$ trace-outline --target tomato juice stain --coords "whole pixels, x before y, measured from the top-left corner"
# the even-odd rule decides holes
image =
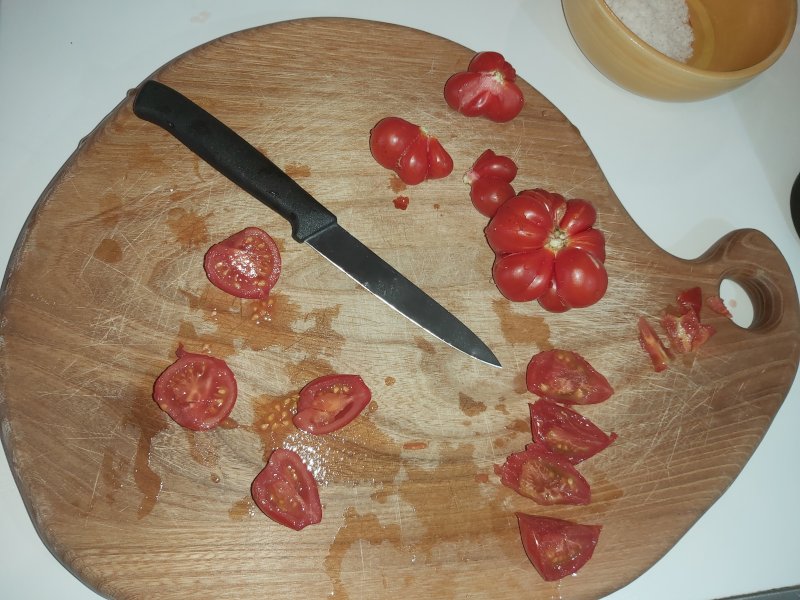
[[[402,447],[405,450],[423,450],[428,448],[428,443],[424,441],[411,441],[403,443]]]
[[[529,345],[533,342],[539,350],[547,350],[552,349],[550,338],[550,330],[546,320],[542,317],[530,315],[521,315],[513,312],[510,301],[503,299],[495,299],[492,303],[493,310],[498,317],[504,337],[509,343],[521,345]]]
[[[254,517],[259,510],[252,499],[251,495],[247,495],[233,505],[228,511],[230,519],[236,521],[242,521],[248,518]]]
[[[391,376],[387,376],[386,378],[385,376],[384,382],[387,387],[392,386],[396,383],[396,379],[395,378]]]
[[[208,432],[196,432],[188,429],[184,429],[189,447],[189,451],[190,455],[195,462],[203,466],[210,467],[217,467],[219,460],[219,451],[216,445],[216,438],[212,435],[208,435]]]
[[[489,475],[485,473],[476,473],[474,477],[475,482],[484,484],[489,482]]]
[[[182,248],[187,249],[195,248],[209,243],[209,235],[206,221],[212,215],[209,214],[201,216],[194,212],[180,207],[173,207],[167,213],[167,224],[175,237],[177,242]]]
[[[311,173],[310,167],[307,165],[295,163],[291,163],[286,165],[285,164],[283,171],[292,178],[297,179],[295,178],[309,177]]]
[[[399,193],[405,190],[408,186],[396,175],[391,175],[389,178],[389,186],[392,191],[396,193]]]
[[[150,461],[153,439],[161,432],[169,428],[168,418],[164,412],[160,410],[152,399],[153,398],[134,398],[130,413],[124,423],[137,427],[140,433],[134,463],[133,475],[136,486],[142,495],[137,513],[139,518],[147,516],[154,508],[162,488],[162,479],[150,466]]]
[[[476,401],[469,396],[463,393],[459,393],[459,406],[462,412],[469,417],[474,417],[483,412],[486,411],[486,404],[480,401]]]
[[[419,349],[428,354],[435,354],[435,347],[431,342],[426,339],[419,337],[415,337],[415,344]]]
[[[506,427],[508,430],[519,433],[530,433],[531,429],[530,422],[523,419],[515,419],[508,425]]]
[[[93,253],[93,257],[106,263],[111,264],[117,263],[122,259],[123,253],[120,244],[115,240],[107,238],[102,240]]]

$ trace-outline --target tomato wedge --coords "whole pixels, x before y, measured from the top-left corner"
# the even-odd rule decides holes
[[[542,505],[566,504],[573,505],[582,505],[589,504],[591,498],[590,487],[588,483],[569,461],[549,451],[537,444],[527,444],[525,450],[509,455],[502,466],[495,465],[494,469],[502,484]]]
[[[528,390],[539,396],[559,403],[584,405],[602,402],[610,397],[614,390],[605,377],[597,371],[578,353],[566,350],[555,349],[541,352],[533,356],[526,370],[526,382]]]
[[[589,561],[599,540],[602,525],[586,525],[555,518],[516,513],[520,530],[523,546],[527,556],[544,580],[555,581],[577,572]]]
[[[577,464],[593,456],[607,447],[618,437],[616,433],[606,434],[590,420],[572,409],[541,398],[537,402],[530,404],[531,428],[534,442],[543,446],[549,451],[566,459],[573,464]]]
[[[332,374],[318,378],[308,384],[301,390],[298,405],[298,411],[293,418],[294,425],[302,430],[315,435],[323,435],[342,428],[354,419],[370,403],[372,393],[359,375]]]
[[[716,313],[731,319],[734,318],[732,314],[725,304],[723,299],[717,295],[711,295],[706,298],[706,304],[710,309]]]
[[[668,368],[668,361],[672,359],[673,355],[665,346],[653,328],[644,316],[640,316],[638,323],[639,341],[641,346],[649,356],[654,369],[657,373],[663,371]]]
[[[470,186],[470,198],[475,208],[484,216],[493,217],[500,205],[516,194],[511,184],[517,174],[517,166],[511,158],[495,154],[491,149],[487,149],[479,157],[470,169],[465,174],[463,179],[466,184]]]
[[[309,525],[319,523],[322,518],[322,509],[316,481],[298,454],[290,450],[281,448],[273,451],[267,464],[251,483],[251,494],[256,504],[263,513],[276,522],[298,531]]]
[[[701,287],[697,286],[692,288],[681,291],[676,298],[677,303],[683,313],[684,311],[690,310],[694,312],[699,316],[702,306],[702,292]]]
[[[669,341],[671,350],[678,353],[685,353],[697,350],[701,346],[717,331],[711,326],[700,322],[698,315],[693,309],[688,309],[678,316],[672,312],[665,312],[660,321],[662,327]]]
[[[249,227],[210,247],[204,258],[204,269],[208,278],[216,287],[236,297],[248,299],[265,299],[279,278],[281,270],[281,259],[279,250],[273,239],[264,231],[255,227]]]
[[[197,431],[214,429],[233,409],[237,395],[237,385],[234,375],[226,363],[222,360],[208,355],[189,353],[179,346],[176,353],[178,359],[160,374],[154,385],[153,398],[160,408],[182,427]]]

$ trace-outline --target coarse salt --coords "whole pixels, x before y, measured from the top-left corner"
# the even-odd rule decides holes
[[[688,8],[685,0],[605,0],[606,4],[623,23],[635,34],[655,49],[673,59],[685,63],[692,57],[694,36],[689,20]]]

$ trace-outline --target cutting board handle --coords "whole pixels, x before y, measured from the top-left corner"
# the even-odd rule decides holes
[[[719,281],[730,280],[742,287],[747,294],[753,306],[753,320],[748,330],[765,333],[771,331],[780,325],[797,328],[800,321],[800,310],[795,282],[788,264],[781,252],[768,236],[756,229],[739,229],[731,232],[722,238],[694,262],[711,268],[719,275]]]

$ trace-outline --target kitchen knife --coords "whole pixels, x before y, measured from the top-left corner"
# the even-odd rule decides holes
[[[138,117],[162,127],[219,172],[290,222],[294,240],[310,245],[361,285],[431,334],[455,348],[490,365],[500,367],[500,363],[488,347],[468,328],[449,312],[339,225],[335,216],[265,156],[230,128],[177,91],[155,80],[148,80],[140,88],[133,103],[133,111]]]

